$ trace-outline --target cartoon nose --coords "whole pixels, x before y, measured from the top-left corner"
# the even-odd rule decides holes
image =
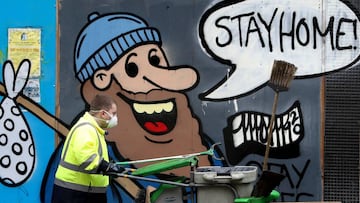
[[[189,66],[177,66],[179,67],[163,68],[157,68],[153,69],[147,73],[144,77],[144,78],[161,87],[165,89],[177,91],[190,89],[191,88],[195,86],[198,82],[198,75],[197,71],[193,68]]]

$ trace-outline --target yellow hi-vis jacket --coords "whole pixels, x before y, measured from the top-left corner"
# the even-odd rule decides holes
[[[56,172],[54,183],[59,186],[70,189],[84,192],[99,193],[105,193],[106,189],[109,184],[109,177],[101,174],[95,174],[97,171],[101,160],[109,161],[107,146],[105,140],[105,131],[100,127],[92,116],[87,111],[72,128],[67,136],[62,150],[60,163]]]

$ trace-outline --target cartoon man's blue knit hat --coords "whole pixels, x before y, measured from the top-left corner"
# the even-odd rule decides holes
[[[154,28],[148,27],[145,21],[136,16],[125,13],[115,13],[101,16],[97,13],[93,13],[89,15],[89,22],[83,29],[77,39],[75,50],[75,68],[77,78],[82,82],[89,78],[99,68],[104,68],[108,67],[119,59],[128,51],[140,45],[150,43],[156,43],[161,45],[160,33]]]

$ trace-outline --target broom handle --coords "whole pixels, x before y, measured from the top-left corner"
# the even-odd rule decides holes
[[[277,91],[275,91],[274,102],[273,101],[272,113],[268,130],[266,148],[264,158],[263,167],[263,171],[269,170],[268,169],[268,160],[270,148],[270,144],[272,139],[273,132],[272,134],[274,121],[275,120],[275,116],[277,105],[279,94],[279,92]]]

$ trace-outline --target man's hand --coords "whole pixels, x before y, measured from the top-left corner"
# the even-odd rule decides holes
[[[98,170],[99,172],[104,174],[105,176],[108,173],[121,173],[126,170],[122,167],[114,163],[110,163],[104,160],[102,160],[99,166],[99,170]]]

